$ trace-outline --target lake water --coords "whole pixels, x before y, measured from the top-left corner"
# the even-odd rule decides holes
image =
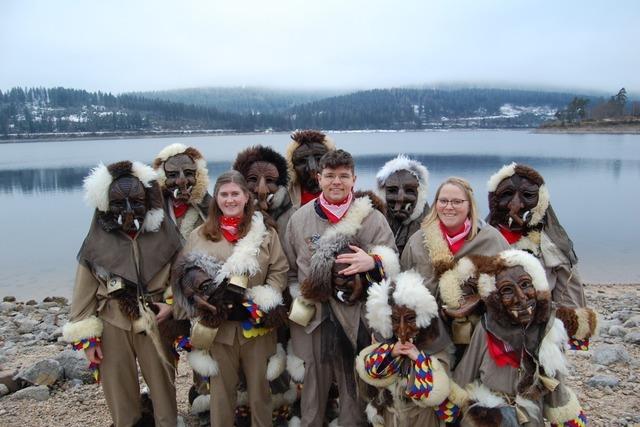
[[[356,156],[358,189],[373,188],[375,174],[385,161],[400,153],[406,153],[422,161],[430,171],[430,203],[436,186],[449,175],[463,176],[472,182],[483,218],[488,213],[486,183],[489,177],[503,165],[512,161],[526,163],[536,168],[545,178],[551,194],[551,202],[565,228],[573,240],[579,259],[579,268],[584,281],[592,283],[640,283],[639,247],[640,227],[637,222],[640,209],[640,135],[602,135],[534,134],[522,131],[451,131],[445,132],[369,133],[339,133],[330,135],[337,145]],[[91,220],[91,212],[82,199],[82,179],[93,165],[127,159],[150,162],[165,145],[178,142],[197,147],[209,161],[209,171],[212,179],[228,168],[240,149],[255,144],[271,145],[282,153],[290,140],[287,134],[217,136],[68,141],[34,143],[0,144],[0,221],[3,239],[0,248],[0,296],[14,295],[20,299],[41,298],[48,295],[71,296],[76,265],[75,258]]]

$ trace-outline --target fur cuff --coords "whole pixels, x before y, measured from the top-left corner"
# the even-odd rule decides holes
[[[366,383],[372,386],[379,388],[383,388],[388,386],[394,383],[398,379],[398,375],[396,374],[389,375],[388,377],[376,379],[372,378],[366,371],[365,366],[365,358],[375,349],[381,344],[375,343],[362,349],[356,358],[356,371],[362,380]]]
[[[300,358],[294,354],[292,347],[291,340],[287,347],[287,355],[286,368],[290,375],[293,381],[297,383],[304,383],[305,370],[304,361]]]
[[[556,317],[562,321],[569,337],[579,340],[585,340],[594,336],[597,329],[597,315],[591,308],[580,308],[558,307],[556,311]]]
[[[500,396],[493,393],[489,388],[478,382],[470,383],[466,388],[471,405],[486,408],[497,408],[507,405],[506,401]]]
[[[269,358],[268,363],[266,377],[268,381],[272,381],[279,377],[284,371],[286,366],[286,355],[281,343],[277,343],[276,353]]]
[[[262,311],[266,313],[283,304],[283,300],[281,292],[270,285],[261,285],[247,289],[247,297],[253,301]]]
[[[217,362],[212,358],[208,351],[204,350],[198,350],[194,349],[188,354],[187,358],[190,365],[194,371],[203,376],[208,377],[214,377],[218,375],[219,369]]]
[[[63,330],[63,338],[66,342],[71,343],[96,337],[101,337],[103,330],[103,324],[102,320],[95,316],[90,316],[88,318],[74,322],[69,322],[64,325]]]
[[[381,258],[386,278],[391,280],[395,278],[400,272],[400,264],[398,254],[394,250],[387,246],[380,245],[372,247],[368,253],[377,255]]]
[[[449,395],[448,400],[459,407],[465,407],[468,403],[469,399],[469,395],[467,391],[458,385],[455,381],[451,380],[450,385],[451,390]]]
[[[582,409],[573,391],[567,388],[565,389],[570,396],[568,401],[563,406],[555,407],[545,406],[544,412],[547,419],[552,425],[563,425],[567,422],[573,420],[578,419],[582,412]]]
[[[200,395],[195,398],[192,404],[191,409],[191,415],[197,415],[205,412],[210,411],[210,394]]]

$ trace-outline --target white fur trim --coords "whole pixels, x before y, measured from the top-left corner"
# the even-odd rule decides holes
[[[162,149],[159,153],[157,157],[163,162],[164,162],[169,158],[179,154],[183,153],[189,148],[185,145],[180,143],[175,143],[167,146]]]
[[[109,188],[113,180],[113,178],[107,167],[101,162],[97,167],[93,168],[83,182],[83,186],[85,191],[84,198],[88,206],[103,212],[107,212],[109,207]],[[151,182],[157,179],[157,175],[152,168],[136,161],[132,163],[132,174],[141,181],[144,187],[148,188],[151,187]]]
[[[469,399],[474,402],[471,406],[478,406],[488,408],[496,408],[504,406],[508,403],[500,396],[495,394],[488,388],[484,385],[478,382],[475,382],[467,385],[466,390],[469,395]]]
[[[550,197],[548,189],[546,185],[542,184],[539,188],[538,195],[538,202],[536,206],[531,210],[532,214],[531,220],[528,225],[529,227],[534,226],[540,223],[544,217],[548,208],[550,201]]]
[[[95,316],[90,316],[90,317],[74,322],[69,322],[64,325],[62,330],[63,334],[63,338],[66,342],[71,343],[95,337],[101,337],[103,330],[103,324],[102,320]]]
[[[261,212],[255,212],[252,218],[251,227],[247,235],[238,241],[235,245],[232,254],[225,262],[215,280],[221,282],[226,278],[235,275],[245,275],[249,277],[253,276],[260,270],[260,266],[258,262],[258,256],[260,249],[262,243],[269,233],[264,223]]]
[[[149,166],[135,160],[132,164],[132,171],[134,176],[139,179],[146,188],[150,188],[153,181],[157,181],[157,174],[154,169]]]
[[[460,301],[462,297],[462,285],[470,278],[476,275],[476,268],[472,261],[467,257],[463,257],[456,263],[455,267],[443,273],[439,281],[438,291],[445,306],[450,309],[456,309],[460,307]]]
[[[391,320],[392,311],[388,301],[389,298],[390,280],[383,280],[382,282],[371,285],[368,289],[368,296],[366,302],[366,311],[365,316],[371,328],[381,334],[387,340],[393,336],[393,332]]]
[[[285,402],[286,403],[290,405],[294,404],[298,398],[298,392],[296,384],[294,382],[290,382],[290,386],[288,390],[284,393],[283,397]]]
[[[518,241],[511,246],[512,248],[527,251],[532,253],[537,257],[540,253],[540,232],[536,231],[531,231],[526,235],[522,236]]]
[[[517,405],[525,410],[530,417],[536,419],[540,419],[540,408],[537,403],[531,400],[526,399],[519,395],[517,395],[515,401]]]
[[[447,265],[453,265],[455,259],[444,238],[440,229],[439,221],[435,221],[426,226],[425,225],[425,220],[421,225],[421,230],[423,233],[423,244],[431,261],[434,266],[438,263],[441,263]]]
[[[247,297],[251,299],[256,304],[257,304],[262,311],[266,312],[270,311],[278,306],[283,304],[283,298],[281,292],[272,286],[264,284],[266,285],[255,286],[247,289]]]
[[[582,410],[581,406],[575,394],[571,389],[565,388],[566,392],[570,395],[569,399],[565,405],[557,407],[552,407],[546,404],[544,410],[545,416],[549,422],[561,425],[566,422],[577,418]]]
[[[268,381],[272,381],[279,377],[285,370],[286,364],[286,354],[282,345],[283,344],[278,343],[276,347],[276,353],[269,358],[267,367],[266,378]]]
[[[183,237],[187,240],[191,232],[195,229],[199,219],[200,219],[199,209],[191,205],[187,211],[183,218],[179,228],[180,233]]]
[[[393,296],[396,305],[402,305],[408,307],[416,312],[416,325],[420,328],[425,328],[429,326],[432,319],[438,315],[438,306],[435,299],[426,286],[424,286],[423,279],[421,275],[413,270],[409,270],[398,275],[396,279],[396,285]]]
[[[388,178],[394,173],[402,170],[406,170],[416,177],[418,181],[418,193],[415,207],[411,216],[404,223],[408,223],[413,221],[422,215],[427,198],[428,191],[429,173],[427,168],[419,161],[411,159],[404,154],[400,154],[395,158],[386,162],[376,175],[377,187],[377,193],[383,200],[387,200],[384,187]]]
[[[450,379],[450,392],[448,397],[449,401],[458,406],[462,407],[466,406],[469,400],[469,395],[467,391],[463,388],[459,386],[456,382]]]
[[[331,241],[336,235],[351,236],[356,234],[362,226],[363,221],[373,210],[372,202],[368,196],[363,196],[357,198],[352,204],[343,218],[337,223],[329,227],[322,235],[321,240],[325,241],[330,239]],[[318,246],[323,245],[319,241]]]
[[[195,415],[209,411],[210,411],[210,394],[200,395],[195,398],[192,404],[191,409],[191,414]]]
[[[564,351],[569,338],[561,320],[556,318],[553,325],[543,339],[539,349],[538,358],[542,367],[543,367],[547,376],[555,377],[557,373],[564,375],[568,375],[568,363]]]
[[[304,382],[305,370],[304,361],[300,358],[294,354],[292,347],[291,339],[287,346],[287,356],[286,367],[293,381],[300,383]]]
[[[368,422],[374,426],[372,427],[384,427],[384,420],[383,416],[379,414],[376,408],[369,402],[367,405],[365,410]]]
[[[517,164],[513,161],[510,165],[505,165],[499,170],[490,177],[487,183],[487,187],[489,192],[495,192],[498,186],[503,180],[512,176],[515,174],[515,168]]]
[[[145,231],[154,232],[158,231],[161,225],[164,218],[164,210],[160,208],[156,208],[154,209],[148,210],[145,216],[143,223],[143,228]]]
[[[522,266],[526,272],[531,276],[533,285],[537,292],[548,291],[549,287],[544,269],[539,260],[534,256],[529,253],[515,249],[509,249],[502,252],[498,255],[508,267],[518,266]]]
[[[478,282],[478,291],[480,296],[484,299],[488,298],[491,293],[496,291],[497,289],[495,285],[495,278],[494,276],[483,273],[479,275]]]
[[[89,207],[105,212],[109,209],[109,199],[108,197],[109,187],[113,179],[106,166],[102,162],[99,165],[91,170],[88,176],[84,178],[83,185],[85,191],[84,196],[85,201]]]
[[[301,420],[299,417],[295,416],[288,421],[288,426],[291,427],[300,427],[301,425]]]
[[[193,349],[187,356],[188,361],[193,370],[199,374],[206,377],[213,377],[218,375],[219,369],[218,365],[216,360],[212,358],[208,351],[204,350],[197,349]]]
[[[394,250],[387,246],[379,245],[372,247],[369,251],[370,254],[374,254],[380,256],[382,262],[386,277],[390,279],[394,279],[400,272],[400,263],[398,254]]]
[[[383,388],[388,386],[392,384],[396,381],[398,377],[397,373],[392,374],[385,378],[374,379],[369,375],[367,373],[364,365],[364,361],[365,357],[371,353],[374,349],[380,345],[379,343],[374,343],[362,349],[356,357],[355,365],[357,373],[364,382],[372,386],[379,388]]]
[[[328,427],[340,427],[340,425],[338,423],[338,418],[334,419],[330,422]]]

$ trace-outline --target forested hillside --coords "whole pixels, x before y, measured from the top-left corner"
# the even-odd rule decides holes
[[[217,92],[204,90],[204,94],[193,93],[190,99],[183,92],[185,103],[146,97],[141,94],[115,94],[76,89],[40,88],[14,88],[0,94],[0,138],[7,139],[40,137],[169,133],[174,132],[225,132],[290,131],[295,129],[312,128],[328,130],[362,130],[381,129],[410,130],[440,128],[513,128],[534,127],[551,118],[577,94],[531,91],[490,89],[378,89],[358,92],[300,103],[311,96],[309,92],[291,92],[286,96],[279,92],[262,91],[259,99],[248,93],[234,101],[231,95],[234,91],[223,92],[218,104],[234,105],[230,111],[198,104],[206,99],[212,100]]]

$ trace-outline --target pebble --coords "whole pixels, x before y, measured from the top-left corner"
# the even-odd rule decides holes
[[[52,385],[62,378],[63,378],[63,369],[61,365],[57,360],[49,359],[45,359],[38,362],[26,369],[18,373],[17,378],[21,379],[35,385]]]
[[[586,381],[587,385],[594,387],[604,387],[606,386],[611,387],[620,385],[620,381],[616,376],[602,375],[597,375],[592,377]]]
[[[624,338],[624,341],[631,344],[640,345],[640,332],[630,332],[632,333],[628,333]]]
[[[628,353],[624,346],[620,344],[604,344],[597,347],[593,352],[592,361],[597,364],[604,365],[609,365],[620,362],[628,362],[630,358]]]
[[[44,385],[39,386],[33,386],[22,389],[17,391],[11,395],[13,399],[31,399],[39,401],[44,401],[49,399],[50,395],[48,387]]]
[[[8,387],[4,384],[0,384],[0,396],[4,396],[10,393],[10,391]]]

